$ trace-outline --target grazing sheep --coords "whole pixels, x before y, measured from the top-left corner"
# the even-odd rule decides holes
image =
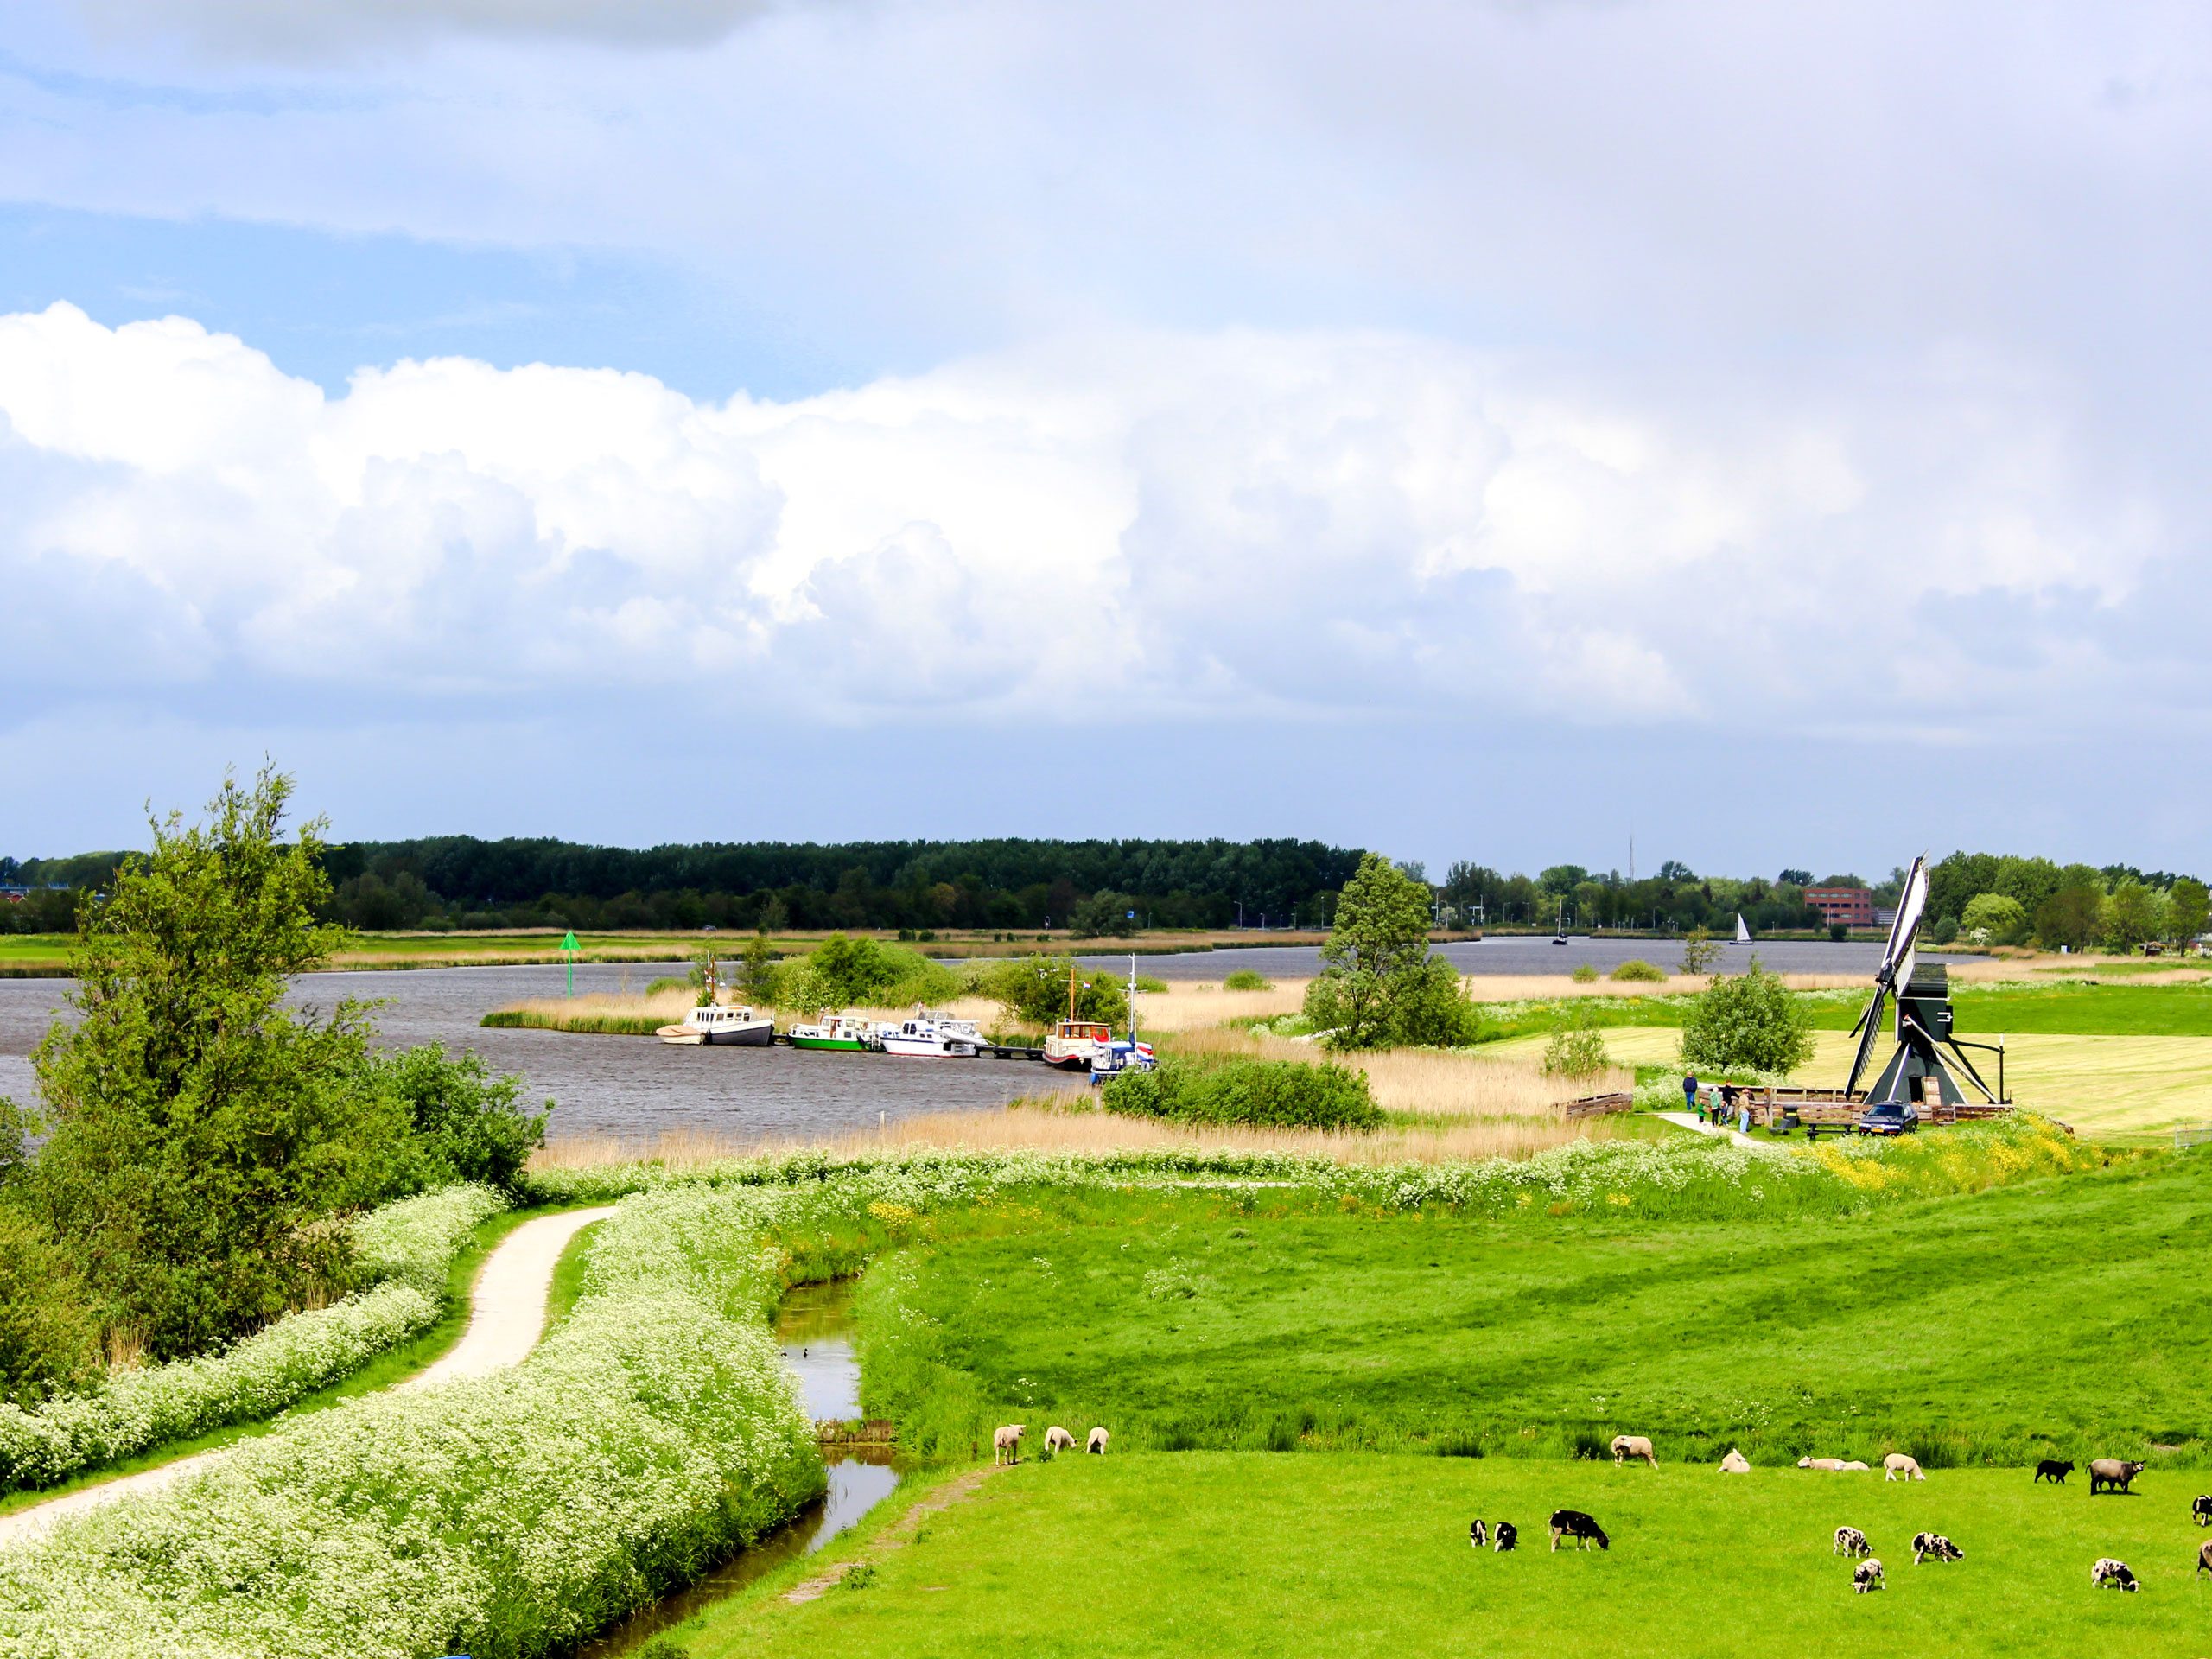
[[[1501,1522],[1494,1529],[1492,1548],[1497,1552],[1506,1552],[1514,1550],[1517,1544],[1517,1529],[1511,1522]]]
[[[1909,1455],[1898,1452],[1893,1452],[1885,1457],[1885,1482],[1901,1478],[1908,1482],[1914,1480],[1924,1480],[1926,1477],[1915,1459]]]
[[[1848,1558],[1856,1558],[1871,1554],[1871,1546],[1862,1530],[1853,1527],[1840,1525],[1834,1531],[1832,1554],[1840,1554]]]
[[[1853,1570],[1853,1582],[1855,1592],[1863,1594],[1872,1589],[1886,1589],[1883,1573],[1883,1565],[1878,1559],[1870,1557],[1857,1565]]]
[[[2048,1479],[2055,1484],[2064,1484],[2067,1475],[2075,1467],[2075,1462],[2045,1459],[2038,1462],[2034,1479],[2036,1483]]]
[[[1912,1542],[1915,1565],[1918,1565],[1925,1559],[1932,1559],[1941,1562],[1963,1560],[1963,1552],[1946,1536],[1925,1532],[1915,1534]]]
[[[1072,1451],[1076,1443],[1073,1435],[1063,1427],[1056,1425],[1048,1427],[1045,1440],[1045,1446],[1048,1452],[1056,1453],[1064,1451]]]
[[[1652,1442],[1646,1437],[1623,1434],[1616,1437],[1610,1445],[1618,1467],[1630,1459],[1641,1459],[1654,1467],[1657,1466]]]
[[[2212,1572],[2212,1540],[2209,1540],[2200,1547],[2196,1566],[2196,1573],[2200,1575]]]
[[[1798,1460],[1797,1466],[1802,1469],[1827,1471],[1835,1471],[1846,1469],[1848,1465],[1842,1459],[1833,1458],[1802,1458]]]
[[[2104,1490],[2115,1490],[2124,1494],[2132,1495],[2130,1482],[2147,1466],[2144,1462],[2107,1459],[2092,1460],[2089,1465],[2092,1496]]]
[[[1578,1548],[1586,1548],[1592,1541],[1602,1549],[1609,1550],[1610,1540],[1592,1517],[1584,1512],[1562,1509],[1553,1513],[1549,1521],[1552,1550],[1555,1552],[1560,1539],[1565,1536],[1577,1541]]]
[[[1469,1532],[1471,1547],[1477,1549],[1484,1548],[1488,1541],[1488,1534],[1484,1522],[1478,1517],[1471,1522]]]
[[[1723,1457],[1719,1466],[1719,1471],[1737,1474],[1750,1473],[1751,1466],[1738,1450],[1732,1447],[1731,1451]]]
[[[1103,1427],[1094,1427],[1089,1433],[1085,1449],[1088,1453],[1103,1455],[1106,1451],[1109,1437],[1108,1430]]]
[[[1027,1425],[1017,1424],[1000,1427],[995,1431],[995,1464],[1013,1464],[1019,1462],[1019,1445]]]
[[[2100,1558],[2094,1565],[2092,1570],[2092,1587],[2113,1587],[2132,1592],[2139,1591],[2139,1586],[2133,1572],[2125,1563],[2111,1558]]]
[[[2197,1496],[2193,1501],[2190,1512],[2195,1523],[2200,1526],[2212,1525],[2212,1494]]]

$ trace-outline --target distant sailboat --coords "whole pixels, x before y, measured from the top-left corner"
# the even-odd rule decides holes
[[[1739,912],[1737,915],[1737,925],[1734,944],[1747,944],[1753,942],[1751,933]]]

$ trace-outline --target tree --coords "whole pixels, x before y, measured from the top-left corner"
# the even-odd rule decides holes
[[[467,1052],[448,1059],[441,1046],[434,1043],[372,1059],[372,1080],[403,1104],[412,1132],[404,1164],[387,1190],[391,1195],[461,1182],[475,1182],[511,1191],[531,1151],[543,1145],[545,1121],[555,1103],[548,1099],[543,1110],[532,1116],[517,1104],[522,1080],[516,1075],[493,1076],[479,1056]]]
[[[1130,1007],[1123,982],[1104,970],[1088,970],[1064,957],[1037,957],[993,963],[977,971],[974,982],[975,992],[998,1001],[1009,1020],[1021,1025],[1041,1027],[1069,1017],[1126,1027]],[[1072,988],[1073,1014],[1069,1012]]]
[[[1984,893],[1967,901],[1961,918],[1961,929],[1970,935],[1979,935],[1979,942],[2008,945],[2019,944],[2025,936],[2029,926],[2028,913],[2018,899],[1999,893]]]
[[[2162,896],[2139,882],[2129,879],[2120,882],[2107,899],[2102,912],[2102,931],[2108,944],[2127,951],[2147,940],[2163,936],[2165,920]]]
[[[2073,865],[2062,871],[2059,886],[2033,912],[2036,936],[2045,947],[2054,948],[2063,945],[2077,950],[2087,946],[2098,934],[2103,894],[2101,876],[2088,866]]]
[[[28,1192],[113,1324],[132,1328],[157,1358],[195,1351],[235,1336],[346,1281],[352,1248],[346,1230],[315,1224],[388,1191],[407,1127],[404,1105],[370,1081],[365,1004],[343,1000],[326,1016],[283,1006],[291,981],[322,964],[346,935],[314,919],[331,893],[320,863],[322,823],[308,823],[289,844],[278,838],[290,779],[264,768],[249,791],[227,776],[203,825],[185,826],[179,814],[152,824],[154,851],[119,869],[105,902],[83,905],[71,954],[77,1022],[55,1025],[33,1058],[53,1131],[26,1180]]]
[[[1330,940],[1321,950],[1324,969],[1308,987],[1304,1011],[1313,1023],[1331,1031],[1330,1043],[1338,1048],[1372,1048],[1407,1040],[1462,1040],[1473,1015],[1454,970],[1440,958],[1432,966],[1427,942],[1429,889],[1401,874],[1379,855],[1369,854],[1342,892]],[[1465,1018],[1452,1012],[1455,1006],[1466,1007]],[[1436,1034],[1409,1038],[1411,1030]]]
[[[1685,976],[1702,976],[1711,971],[1720,953],[1720,946],[1712,939],[1707,929],[1700,925],[1691,930],[1686,938],[1679,971]]]
[[[2183,944],[2206,930],[2209,909],[2212,909],[2212,895],[2202,882],[2186,876],[2177,879],[2168,891],[2166,905],[2166,928],[2168,938]]]
[[[1681,1061],[1694,1071],[1750,1071],[1773,1076],[1788,1075],[1811,1058],[1814,1049],[1808,1010],[1789,992],[1779,976],[1764,969],[1755,955],[1745,974],[1715,976],[1689,1009],[1680,1041]]]

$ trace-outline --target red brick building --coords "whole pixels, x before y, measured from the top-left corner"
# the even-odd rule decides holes
[[[1872,928],[1877,925],[1872,891],[1863,887],[1808,887],[1804,889],[1804,901],[1820,910],[1827,923]]]

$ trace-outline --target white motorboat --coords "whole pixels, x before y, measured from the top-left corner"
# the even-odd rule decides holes
[[[664,1042],[677,1045],[704,1045],[768,1046],[774,1037],[772,1019],[755,1014],[752,1007],[741,1006],[712,1006],[691,1008],[683,1022],[659,1027],[657,1033]]]
[[[973,1021],[954,1019],[944,1012],[918,1007],[913,1015],[894,1027],[884,1027],[880,1032],[881,1046],[885,1053],[907,1057],[944,1057],[973,1058],[987,1045]]]

